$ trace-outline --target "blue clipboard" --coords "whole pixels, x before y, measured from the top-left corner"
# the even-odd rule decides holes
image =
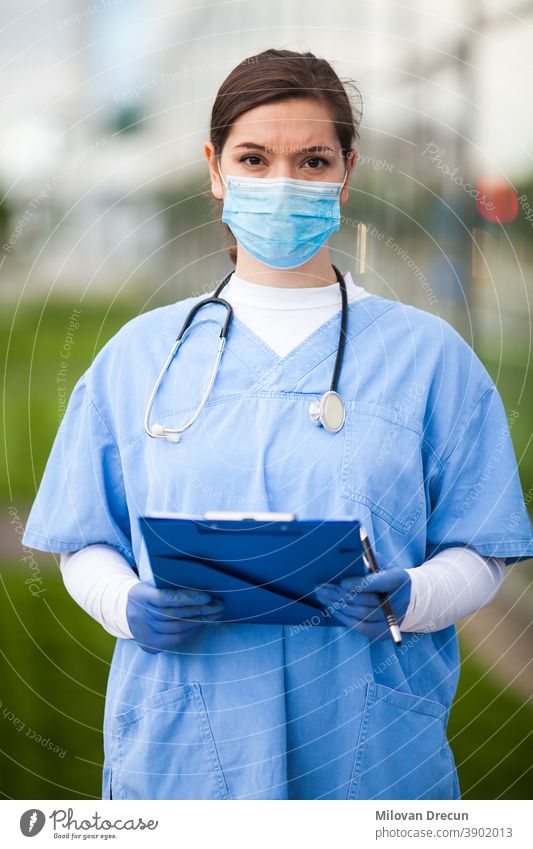
[[[339,580],[347,576],[362,576],[367,575],[359,533],[359,523],[354,520],[298,520],[291,514],[258,514],[206,513],[203,517],[174,514],[156,514],[140,517],[140,524],[149,557],[154,585],[160,587],[203,589],[224,600],[224,612],[220,622],[298,625],[340,625],[338,621],[326,612],[313,593],[315,584]]]

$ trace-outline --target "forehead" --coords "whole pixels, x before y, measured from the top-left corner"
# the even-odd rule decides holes
[[[239,117],[232,126],[226,140],[225,147],[230,148],[244,141],[256,142],[267,147],[275,145],[300,146],[328,145],[337,149],[339,145],[336,130],[329,111],[326,106],[310,99],[299,98],[287,101],[265,104],[249,110]]]

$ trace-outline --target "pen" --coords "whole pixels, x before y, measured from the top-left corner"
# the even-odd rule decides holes
[[[397,645],[401,644],[401,633],[398,626],[389,600],[388,593],[384,592],[377,592],[381,600],[386,618],[393,640]],[[377,564],[368,536],[364,527],[360,526],[360,537],[363,548],[363,559],[368,569],[373,573],[378,573],[380,570]]]

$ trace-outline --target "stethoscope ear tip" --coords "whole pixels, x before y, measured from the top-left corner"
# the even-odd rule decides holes
[[[146,431],[149,436],[156,438],[165,438],[169,442],[174,443],[178,443],[181,439],[181,434],[173,431],[168,431],[165,427],[158,423],[154,423],[151,428],[151,430],[146,427]]]

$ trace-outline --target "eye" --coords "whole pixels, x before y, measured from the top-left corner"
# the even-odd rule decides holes
[[[321,163],[326,167],[330,165],[330,161],[322,157],[314,157],[306,161],[306,165],[310,165],[311,168],[315,170],[322,170],[317,167],[315,163]],[[315,164],[310,164],[314,162]]]
[[[240,162],[245,162],[248,160],[256,160],[256,162],[248,162],[247,164],[254,166],[262,163],[261,157],[255,154],[250,154],[241,158]]]

